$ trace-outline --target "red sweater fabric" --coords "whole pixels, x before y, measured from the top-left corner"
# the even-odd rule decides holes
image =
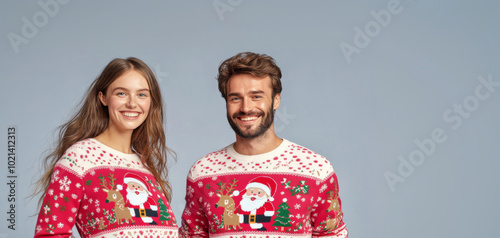
[[[340,199],[338,195],[338,180],[330,162],[322,156],[308,149],[284,139],[280,146],[271,152],[252,156],[241,155],[234,150],[233,145],[207,155],[196,162],[191,168],[187,179],[186,204],[182,217],[182,225],[179,230],[181,237],[225,237],[229,238],[246,237],[261,237],[274,238],[297,237],[348,237],[348,232],[344,223]]]
[[[178,237],[176,221],[170,205],[154,177],[142,164],[137,154],[126,154],[113,149],[91,138],[76,143],[69,148],[56,164],[38,216],[35,237],[71,237],[74,224],[82,237],[165,237],[169,238]]]

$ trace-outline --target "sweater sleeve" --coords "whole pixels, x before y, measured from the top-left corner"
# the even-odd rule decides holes
[[[311,214],[313,229],[313,237],[320,237],[324,238],[327,237],[336,238],[340,237],[344,238],[348,237],[348,232],[344,223],[341,202],[338,191],[339,191],[338,182],[336,174],[332,172],[333,173],[329,176],[318,185],[319,191],[318,197]]]
[[[34,237],[72,237],[72,229],[75,223],[76,217],[82,198],[84,185],[81,178],[63,165],[59,163],[55,167],[48,187],[42,202],[40,211],[38,215],[36,229]]]
[[[193,180],[188,177],[187,181],[186,190],[186,194],[185,198],[186,202],[185,208],[182,215],[182,224],[179,230],[180,237],[190,238],[194,238],[209,237],[209,224],[203,208],[202,198],[197,190]]]

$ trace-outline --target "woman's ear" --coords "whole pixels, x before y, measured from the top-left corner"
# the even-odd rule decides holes
[[[104,94],[103,94],[101,90],[98,95],[99,98],[101,102],[104,106],[107,106],[106,98]]]

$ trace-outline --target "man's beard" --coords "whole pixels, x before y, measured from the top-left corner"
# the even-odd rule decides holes
[[[247,212],[255,210],[263,206],[267,201],[267,197],[266,196],[260,197],[262,198],[257,197],[256,196],[254,201],[251,200],[252,197],[245,194],[242,196],[242,200],[240,202],[240,206],[242,210]]]
[[[126,194],[127,199],[131,204],[136,206],[139,205],[143,204],[147,201],[148,195],[149,194],[145,191],[141,191],[143,192],[138,191],[139,193],[140,194],[135,194],[135,191],[131,190],[127,188],[127,196]]]
[[[227,119],[230,125],[236,134],[241,137],[247,139],[252,139],[258,137],[262,135],[270,128],[274,121],[274,111],[272,107],[274,104],[274,97],[272,100],[271,106],[266,114],[260,111],[258,112],[254,112],[252,111],[248,113],[239,112],[232,115],[227,114]],[[237,116],[260,116],[263,118],[261,124],[254,130],[242,131],[240,127],[235,122]]]

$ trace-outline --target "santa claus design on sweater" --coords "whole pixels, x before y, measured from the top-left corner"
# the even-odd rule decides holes
[[[158,225],[153,219],[153,217],[158,217],[158,207],[155,201],[151,197],[152,195],[150,191],[150,188],[143,178],[133,173],[127,173],[124,178],[124,182],[127,186],[126,192],[127,192],[126,199],[127,197],[127,206],[129,209],[132,217],[142,218],[141,219],[144,223],[148,223],[152,225]]]
[[[277,184],[274,179],[266,176],[261,176],[253,179],[249,182],[245,188],[246,192],[243,194],[239,205],[236,209],[236,214],[238,214],[240,223],[249,224],[252,229],[265,231],[266,229],[263,225],[263,223],[267,223],[271,221],[271,217],[274,215],[275,211],[273,204],[271,203],[274,199],[273,197],[276,191]],[[239,191],[235,191],[233,195],[239,195]]]

